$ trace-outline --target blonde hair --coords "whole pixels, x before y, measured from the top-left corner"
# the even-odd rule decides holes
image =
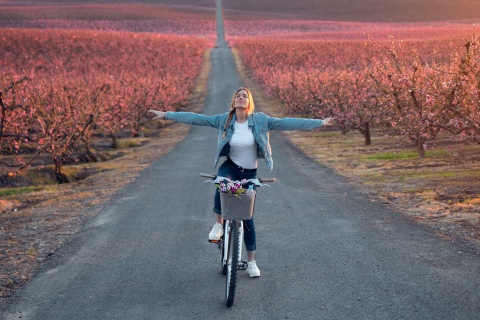
[[[248,106],[247,110],[248,110],[247,114],[251,114],[254,112],[255,106],[252,94],[251,93],[247,88],[241,87],[234,92],[234,93],[232,97],[230,108],[230,112],[227,120],[224,127],[223,131],[223,138],[225,138],[226,134],[226,130],[232,118],[235,113],[235,100],[238,93],[242,90],[246,91],[248,96]]]

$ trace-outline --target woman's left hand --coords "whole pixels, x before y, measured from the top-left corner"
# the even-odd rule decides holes
[[[334,124],[332,123],[335,118],[333,117],[328,117],[322,120],[323,124],[323,126],[331,126]]]

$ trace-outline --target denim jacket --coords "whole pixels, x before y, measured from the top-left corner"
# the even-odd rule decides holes
[[[323,121],[319,119],[291,118],[275,118],[260,112],[248,115],[248,124],[252,131],[254,137],[257,143],[257,157],[265,159],[270,170],[273,170],[273,165],[272,154],[269,139],[269,130],[310,130],[323,127]],[[229,125],[226,129],[226,133],[224,138],[224,127],[230,113],[227,113],[209,116],[190,112],[167,112],[166,115],[167,120],[193,125],[208,126],[218,129],[218,140],[217,153],[214,162],[214,169],[217,165],[221,156],[228,156],[230,149],[229,142],[234,132],[235,114],[232,118]]]

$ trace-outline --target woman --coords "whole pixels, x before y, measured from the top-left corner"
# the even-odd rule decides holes
[[[273,164],[268,132],[272,130],[310,130],[331,124],[333,118],[327,118],[323,120],[317,119],[289,118],[276,118],[270,117],[263,113],[254,113],[254,103],[252,95],[248,89],[241,87],[235,91],[231,103],[229,113],[210,116],[188,112],[165,112],[153,110],[148,110],[156,115],[153,119],[165,119],[187,124],[213,127],[218,129],[218,144],[214,167],[216,167],[220,157],[227,156],[226,161],[218,168],[218,175],[234,180],[251,179],[256,178],[257,158],[264,158],[270,170],[274,169]],[[244,240],[247,253],[248,264],[247,271],[250,277],[260,277],[260,272],[255,262],[256,237],[253,216],[252,219],[245,222]],[[223,234],[220,200],[220,193],[216,190],[214,209],[216,222],[209,236],[209,240],[219,240]]]

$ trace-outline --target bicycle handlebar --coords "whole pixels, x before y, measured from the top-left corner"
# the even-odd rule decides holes
[[[260,178],[258,179],[261,183],[270,182],[276,182],[276,179],[274,178]],[[212,179],[213,180],[215,180],[217,177],[217,175],[213,175],[204,173],[201,173],[200,176]]]
[[[200,176],[212,179],[215,179],[216,177],[216,175],[213,175],[204,173],[200,173]]]
[[[262,178],[258,180],[263,183],[266,182],[276,182],[276,178]]]

